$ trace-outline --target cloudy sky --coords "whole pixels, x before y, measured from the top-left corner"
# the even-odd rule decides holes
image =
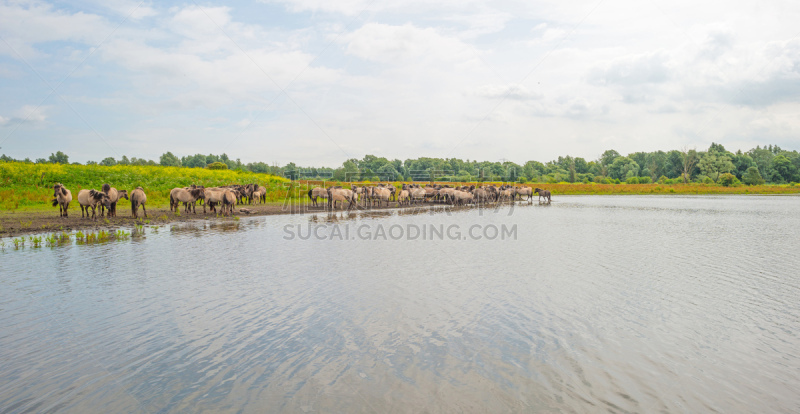
[[[269,0],[250,2],[89,0],[81,1],[2,1],[0,12],[0,151],[16,158],[44,157],[60,149],[79,162],[126,155],[156,159],[162,154],[226,153],[245,162],[337,166],[347,158],[368,154],[403,159],[421,156],[486,160],[545,161],[568,154],[593,160],[610,147],[622,153],[691,147],[705,149],[713,140],[733,150],[769,144],[800,150],[800,4],[796,1],[564,1],[398,0]]]

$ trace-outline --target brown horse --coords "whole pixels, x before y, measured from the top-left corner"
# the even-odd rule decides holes
[[[72,195],[70,191],[65,188],[62,184],[58,183],[54,185],[54,195],[55,199],[52,200],[53,206],[59,206],[60,213],[60,217],[68,217],[68,209],[69,205],[72,200]]]
[[[551,203],[551,193],[549,190],[545,190],[538,188],[534,189],[534,193],[538,194],[539,198],[539,202],[541,203],[541,198],[544,197],[547,203]]]
[[[141,186],[133,190],[130,196],[132,215],[133,218],[138,218],[137,209],[138,211],[138,206],[141,206],[144,213],[144,217],[147,218],[145,205],[146,201],[146,196]]]
[[[90,218],[89,213],[89,208],[91,208],[92,214],[91,218],[95,220],[97,219],[96,208],[100,206],[110,209],[110,199],[106,193],[92,189],[92,190],[83,189],[79,191],[77,198],[82,210],[82,219],[85,213],[86,218]]]

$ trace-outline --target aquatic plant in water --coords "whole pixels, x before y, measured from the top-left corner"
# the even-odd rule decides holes
[[[36,248],[41,247],[42,239],[42,237],[40,236],[29,236],[28,239],[33,247]]]
[[[137,224],[133,226],[135,227],[134,228],[131,233],[131,236],[135,237],[140,236],[144,236],[145,234],[145,226],[141,224]]]

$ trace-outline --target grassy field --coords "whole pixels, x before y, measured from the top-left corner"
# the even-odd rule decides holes
[[[225,170],[210,170],[198,168],[165,167],[157,166],[96,166],[49,164],[9,163],[0,162],[0,210],[24,210],[53,208],[48,202],[53,198],[53,183],[60,182],[73,193],[74,198],[80,189],[100,189],[105,182],[117,188],[130,191],[138,186],[142,186],[148,198],[148,205],[158,206],[168,204],[169,193],[171,189],[196,184],[208,186],[216,186],[232,184],[258,183],[268,188],[267,201],[276,202],[283,201],[289,180],[271,175]]]
[[[10,163],[0,162],[0,211],[21,211],[53,209],[49,202],[53,194],[52,185],[57,182],[62,183],[76,195],[80,189],[100,189],[105,182],[119,189],[133,190],[136,186],[142,186],[148,197],[148,206],[164,206],[168,204],[169,191],[173,188],[197,184],[207,186],[235,184],[257,183],[267,188],[267,202],[282,203],[305,198],[305,193],[308,188],[319,185],[341,185],[336,182],[308,181],[293,183],[283,177],[239,171],[175,167],[147,166],[97,166],[50,164]],[[548,189],[556,196],[561,194],[580,195],[600,195],[623,194],[637,195],[652,194],[800,194],[800,186],[782,185],[772,185],[725,187],[717,185],[697,184],[631,184],[561,183],[555,184],[527,183],[523,185]],[[447,183],[455,185],[471,183]],[[343,183],[346,188],[352,183]]]

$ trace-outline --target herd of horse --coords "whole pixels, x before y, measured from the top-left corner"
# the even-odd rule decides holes
[[[220,205],[220,213],[230,215],[234,213],[234,205],[246,202],[252,204],[253,201],[266,202],[266,188],[256,184],[234,185],[207,188],[201,185],[193,185],[189,187],[175,188],[170,191],[170,211],[178,212],[179,205],[183,203],[185,212],[191,212],[196,213],[196,205],[198,201],[203,207],[203,213],[206,213],[206,205],[213,214],[217,212],[216,207]],[[145,205],[147,198],[141,186],[128,193],[127,190],[118,190],[108,184],[104,184],[101,190],[89,189],[83,189],[79,191],[77,198],[83,217],[97,220],[97,209],[101,210],[98,217],[104,217],[107,209],[107,217],[116,217],[116,206],[118,201],[124,198],[131,201],[132,218],[138,218],[138,208],[141,207],[145,217],[147,217]],[[71,191],[59,183],[55,183],[54,188],[54,197],[52,201],[53,206],[59,206],[59,217],[68,217],[68,208],[73,199]]]
[[[379,184],[374,186],[361,186],[353,185],[349,190],[340,186],[311,188],[308,192],[308,196],[313,206],[319,206],[319,199],[326,199],[329,209],[336,209],[337,203],[341,203],[339,208],[344,208],[344,204],[348,203],[348,209],[357,207],[360,201],[365,207],[387,205],[391,202],[396,202],[397,206],[417,204],[426,202],[458,205],[511,202],[524,197],[530,203],[533,199],[533,194],[538,194],[540,204],[543,197],[546,203],[551,203],[551,194],[549,190],[524,186],[515,186],[507,185],[497,186],[491,185],[478,187],[474,185],[453,187],[446,185],[434,185],[428,184],[423,187],[418,184],[403,184],[401,189],[390,184]]]
[[[389,184],[380,184],[373,186],[360,186],[354,185],[349,189],[338,186],[312,188],[307,192],[313,206],[319,207],[318,200],[325,199],[329,207],[334,210],[339,202],[340,208],[344,209],[344,203],[348,203],[348,209],[358,206],[359,201],[365,206],[388,206],[390,202],[396,202],[398,206],[430,202],[458,205],[511,202],[524,197],[531,203],[534,194],[538,194],[540,203],[543,197],[547,204],[551,201],[550,191],[526,186],[492,185],[476,187],[475,185],[452,187],[448,185],[434,185],[404,184],[399,188]],[[183,204],[185,212],[196,213],[196,204],[202,205],[204,215],[208,207],[210,212],[217,213],[216,207],[220,206],[220,215],[233,215],[235,205],[255,202],[266,203],[266,188],[257,184],[235,185],[207,188],[201,185],[175,188],[170,191],[170,210],[177,214],[179,206]],[[83,189],[79,191],[77,198],[83,217],[97,220],[96,209],[100,209],[100,218],[108,211],[108,217],[116,217],[116,204],[122,199],[130,200],[133,219],[138,217],[138,208],[142,207],[145,218],[147,215],[145,205],[147,198],[141,186],[129,192],[126,190],[118,190],[105,183],[100,190],[90,189]],[[68,217],[68,207],[72,200],[72,193],[58,182],[54,187],[53,207],[58,206],[60,217]]]
[[[116,206],[118,201],[123,198],[131,201],[132,217],[137,218],[138,207],[141,206],[146,218],[146,213],[145,204],[147,199],[142,187],[137,187],[128,194],[127,190],[118,190],[105,183],[100,191],[93,189],[83,189],[78,192],[77,199],[81,209],[82,217],[97,219],[96,209],[100,208],[100,217],[104,216],[104,210],[108,210],[108,217],[116,217]],[[59,207],[59,213],[60,217],[68,217],[68,208],[73,199],[71,191],[59,183],[54,184],[54,198],[51,205]],[[91,208],[91,216],[88,214]]]

